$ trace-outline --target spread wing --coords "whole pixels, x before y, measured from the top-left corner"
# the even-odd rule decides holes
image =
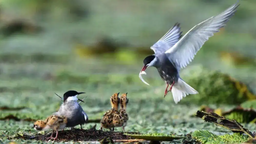
[[[178,42],[181,36],[180,28],[180,24],[178,23],[176,23],[167,33],[152,46],[151,47],[151,48],[154,52],[157,56],[158,55],[164,53]]]
[[[238,2],[227,9],[223,12],[216,16],[211,17],[200,23],[195,26],[191,29],[171,48],[165,52],[171,62],[172,62],[179,68],[183,68],[187,66],[193,59],[196,54],[202,46],[210,37],[214,35],[214,33],[218,32],[220,28],[224,27],[226,23],[235,12],[238,6],[239,6]]]

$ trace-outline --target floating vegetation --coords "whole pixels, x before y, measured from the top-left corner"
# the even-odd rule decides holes
[[[219,136],[212,133],[208,131],[204,130],[196,130],[196,131],[192,133],[193,140],[194,139],[195,139],[200,142],[204,144],[212,144],[229,143],[240,143],[245,142],[249,139],[248,136],[242,135],[238,133],[235,133],[231,135],[230,134],[220,135]]]
[[[247,101],[241,104],[241,107],[247,109],[251,109],[249,108],[254,109],[256,109],[256,100],[251,100]]]
[[[235,120],[231,120],[227,119],[224,117],[220,116],[215,113],[208,113],[200,111],[197,111],[197,112],[196,116],[200,118],[201,118],[207,122],[215,123],[216,124],[223,127],[228,129],[233,132],[238,133],[244,133],[248,135],[248,136],[252,138],[255,136],[247,129],[246,129],[240,124],[236,121]]]
[[[112,39],[108,37],[103,37],[99,39],[94,45],[90,46],[86,46],[82,44],[79,43],[75,45],[74,49],[76,54],[81,57],[87,57],[88,59],[88,56],[98,56],[104,54],[110,53],[112,54],[116,52],[117,52],[118,48],[120,45],[120,44],[116,42]]]
[[[185,137],[181,137],[173,135],[163,134],[159,133],[147,134],[126,134],[125,132],[125,135],[132,137],[130,138],[141,139],[153,141],[172,141],[177,139],[181,139]]]
[[[233,119],[240,123],[249,123],[254,121],[255,123],[256,117],[256,112],[255,110],[250,108],[248,109],[243,108],[240,106],[237,107],[229,111],[223,113],[223,117],[224,116],[229,119]]]
[[[215,113],[219,115],[219,116],[223,116],[228,119],[232,119],[235,120],[240,123],[255,123],[256,121],[256,113],[255,109],[252,108],[253,103],[255,103],[255,100],[251,101],[249,101],[244,103],[240,106],[238,106],[228,111],[223,111],[223,110],[219,108],[217,109],[213,109],[207,106],[202,106],[200,109],[200,111],[203,111],[207,113]]]
[[[200,111],[203,111],[208,113],[212,113],[213,112],[221,116],[222,116],[222,110],[220,108],[216,109],[213,109],[207,106],[203,105],[202,107],[201,105]]]
[[[18,64],[30,62],[37,63],[51,63],[66,64],[70,58],[65,55],[57,55],[47,54],[37,53],[29,55],[24,55],[16,53],[8,53],[4,54],[0,54],[0,62],[3,63],[20,63]]]
[[[193,103],[200,104],[240,104],[245,101],[250,100],[256,99],[256,96],[249,90],[245,84],[241,82],[236,80],[228,75],[217,71],[210,71],[199,67],[193,72],[191,72],[190,77],[186,78],[187,83],[189,84],[196,89],[199,93],[199,94],[191,96],[189,96],[181,102],[185,101],[183,102],[189,101],[189,102],[193,101]]]
[[[0,116],[0,120],[8,120],[23,121],[27,121],[32,122],[37,120],[35,119],[40,119],[41,117],[36,115],[30,114],[24,114],[16,112],[14,113],[9,114],[7,113],[1,113]],[[34,118],[31,118],[32,117]]]
[[[118,85],[121,84],[133,84],[139,82],[140,82],[137,75],[125,74],[127,75],[121,74],[110,74],[106,75],[98,74],[85,74],[81,75],[75,74],[71,72],[66,71],[62,71],[62,72],[56,74],[55,79],[55,81],[59,82],[62,81],[66,81],[72,83],[89,83],[94,84],[105,83]],[[155,80],[151,78],[150,80],[150,77],[148,81],[153,81]]]
[[[255,65],[256,59],[254,57],[250,57],[240,54],[242,53],[234,52],[230,52],[222,51],[220,54],[221,59],[225,62],[230,64],[235,65],[245,66],[247,64],[251,64]]]
[[[31,23],[25,22],[27,21],[17,20],[12,20],[14,21],[6,22],[4,26],[1,27],[0,32],[1,33],[5,36],[10,36],[18,33],[23,34],[33,34],[41,32],[43,29],[42,27],[35,25]]]
[[[10,111],[8,110],[12,111],[13,109],[14,111],[18,110],[22,110],[26,108],[27,107],[21,106],[23,107],[14,107],[2,106],[1,108],[0,106],[0,110]]]
[[[40,133],[32,129],[32,121],[43,118],[57,110],[62,101],[53,94],[61,93],[69,89],[80,89],[86,92],[85,101],[80,103],[88,115],[90,123],[83,125],[84,130],[76,129],[72,132],[69,127],[59,133],[59,137],[55,143],[161,143],[164,137],[172,143],[229,143],[256,142],[250,136],[237,133],[229,134],[220,127],[197,118],[191,118],[190,115],[195,113],[202,104],[206,105],[201,110],[234,119],[238,122],[254,122],[252,117],[256,108],[256,98],[249,86],[255,91],[255,44],[255,25],[252,21],[256,11],[255,7],[256,1],[242,1],[238,11],[229,23],[228,27],[223,28],[202,47],[191,65],[198,63],[207,68],[218,69],[228,74],[196,68],[195,72],[189,73],[189,67],[181,72],[188,72],[187,77],[181,75],[188,84],[199,91],[199,95],[190,95],[185,98],[178,105],[173,104],[172,95],[163,98],[163,91],[164,83],[154,75],[158,72],[152,69],[147,76],[150,86],[143,85],[138,76],[142,63],[142,58],[153,53],[150,47],[174,22],[169,19],[176,19],[185,29],[191,27],[192,22],[197,24],[198,20],[220,11],[231,2],[218,0],[203,0],[194,1],[192,5],[188,5],[186,0],[161,2],[155,1],[121,1],[115,0],[111,3],[103,1],[84,1],[80,0],[72,1],[27,0],[23,1],[17,0],[2,0],[0,7],[0,35],[1,39],[0,70],[0,143],[12,144],[27,143],[49,143],[46,139],[52,132]],[[132,104],[128,111],[131,118],[126,128],[126,133],[121,132],[121,128],[115,129],[118,131],[99,131],[99,126],[90,129],[91,123],[98,123],[108,105],[109,93],[129,90]],[[234,123],[231,119],[229,124],[236,130],[244,130]],[[242,109],[231,109],[228,113],[223,110],[241,104]],[[247,124],[243,128],[256,130],[256,124]],[[187,16],[188,12],[193,12],[193,18],[181,20],[180,18]],[[228,73],[248,83],[245,84],[231,78]],[[218,122],[225,122],[222,118],[215,117],[207,116]],[[226,61],[230,62],[235,67],[227,67]],[[183,137],[185,138],[171,140],[173,137]],[[231,51],[240,51],[245,54],[234,53]],[[138,140],[135,135],[144,137]],[[145,140],[153,137],[158,140]],[[202,10],[196,10],[199,6]],[[225,134],[219,136],[220,132]],[[201,129],[205,131],[197,131]]]

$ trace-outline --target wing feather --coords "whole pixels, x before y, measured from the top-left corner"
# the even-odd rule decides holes
[[[155,52],[154,53],[157,55],[161,54],[165,52],[174,45],[178,42],[181,36],[180,25],[181,24],[177,23],[161,38],[152,46],[151,45],[151,49]]]
[[[172,48],[168,49],[165,53],[171,62],[175,63],[175,64],[178,69],[183,68],[187,66],[193,59],[196,54],[207,40],[217,32],[218,32],[220,28],[224,27],[226,23],[236,11],[237,7],[239,6],[238,1],[237,3],[233,5],[227,9],[223,12],[216,16],[211,17],[198,24],[188,31]]]

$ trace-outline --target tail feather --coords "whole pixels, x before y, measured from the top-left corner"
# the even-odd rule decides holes
[[[195,89],[190,86],[184,81],[180,78],[179,78],[177,82],[173,85],[172,92],[173,98],[176,104],[184,97],[185,97],[190,94],[196,94],[198,93]]]

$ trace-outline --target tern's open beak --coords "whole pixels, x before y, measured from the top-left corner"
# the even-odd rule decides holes
[[[144,65],[141,71],[144,71],[148,68],[146,67],[148,66]]]
[[[78,95],[86,93],[84,92],[78,92]]]
[[[78,92],[78,95],[86,93],[84,92]],[[85,102],[83,100],[78,98],[78,101]]]
[[[139,74],[139,77],[142,81],[144,83],[147,85],[150,85],[143,79],[142,74],[145,74],[146,75],[145,69],[146,71],[147,67],[145,64],[144,66]]]

